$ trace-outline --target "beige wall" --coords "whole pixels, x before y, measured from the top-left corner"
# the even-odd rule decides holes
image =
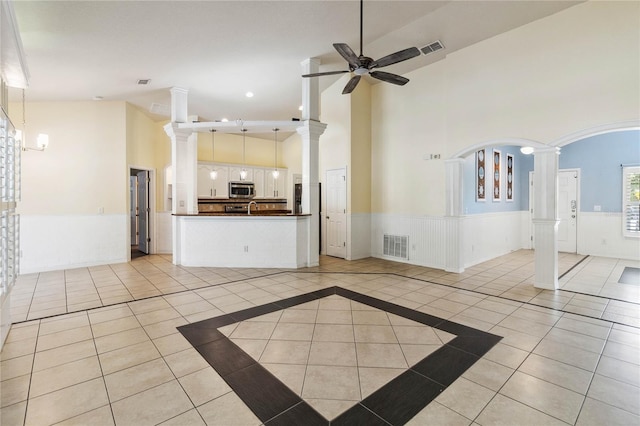
[[[322,113],[321,111],[320,121],[327,124],[327,128],[320,138],[319,168],[320,174],[319,178],[322,183],[326,177],[326,170],[348,167],[349,159],[349,149],[351,129],[351,105],[349,97],[341,94],[342,89],[350,77],[348,75],[341,78],[334,84],[325,90],[321,95]]]
[[[215,154],[212,158],[212,139],[210,133],[198,133],[198,161],[212,161],[224,163],[243,164],[243,138],[239,135],[215,132]],[[274,135],[265,135],[265,138],[252,137],[246,134],[245,159],[246,165],[273,167],[275,158],[274,147]],[[279,131],[278,138],[278,166],[283,167],[283,156],[282,149],[284,136]]]
[[[370,213],[371,207],[371,86],[365,81],[361,81],[351,95],[351,123],[350,156],[348,179],[351,196],[348,202],[348,210],[352,213]]]
[[[18,213],[30,215],[53,215],[118,214],[127,212],[128,171],[126,164],[126,130],[125,126],[126,106],[124,102],[41,102],[27,103],[26,108],[27,145],[35,146],[35,135],[40,132],[49,134],[49,146],[44,152],[30,151],[22,152],[22,200],[18,205]],[[22,123],[22,105],[13,104],[11,108],[13,123]]]
[[[164,210],[163,190],[164,174],[164,167],[171,162],[170,140],[161,126],[166,122],[157,122],[153,120],[146,114],[138,108],[130,104],[126,104],[127,156],[127,167],[147,169],[151,169],[155,172],[156,184],[156,203],[156,211],[160,211]]]

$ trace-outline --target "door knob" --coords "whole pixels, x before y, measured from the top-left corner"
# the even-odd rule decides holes
[[[570,217],[575,218],[576,218],[576,215],[573,215]]]

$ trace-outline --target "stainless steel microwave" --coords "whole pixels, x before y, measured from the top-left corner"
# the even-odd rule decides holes
[[[229,184],[229,198],[239,198],[250,199],[255,196],[255,187],[253,182],[241,181],[230,181]]]

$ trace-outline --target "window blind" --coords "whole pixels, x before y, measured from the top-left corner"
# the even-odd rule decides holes
[[[623,167],[623,204],[622,208],[623,212],[623,235],[629,237],[640,237],[640,167]]]

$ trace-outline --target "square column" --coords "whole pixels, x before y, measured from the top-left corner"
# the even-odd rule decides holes
[[[552,290],[558,289],[558,251],[557,236],[559,220],[557,211],[558,201],[558,166],[560,149],[555,147],[534,150],[534,175],[533,214],[535,253],[535,268],[534,287]]]
[[[319,138],[327,127],[319,121],[320,101],[319,84],[317,78],[302,78],[302,103],[303,109],[302,113],[303,125],[296,130],[302,137],[302,213],[311,215],[308,224],[308,233],[307,266],[317,266],[319,262],[319,252],[320,234],[319,230],[320,220],[320,213],[319,162]],[[309,58],[301,62],[302,74],[318,73],[320,60]]]
[[[464,272],[463,229],[463,196],[464,158],[454,158],[445,161],[446,199],[447,237],[447,242],[445,262],[445,270],[449,272],[461,273]]]
[[[302,104],[303,108],[302,113],[302,121],[311,120],[319,121],[320,104],[319,85],[318,78],[302,78]],[[301,63],[302,70],[302,74],[309,74],[319,72],[320,61],[314,58],[309,58]]]
[[[302,141],[302,213],[311,215],[309,223],[308,236],[308,257],[307,266],[317,266],[319,263],[319,245],[320,237],[319,233],[320,215],[319,162],[319,138],[326,128],[326,124],[315,121],[305,121],[304,127],[298,127],[297,132],[301,135]]]

